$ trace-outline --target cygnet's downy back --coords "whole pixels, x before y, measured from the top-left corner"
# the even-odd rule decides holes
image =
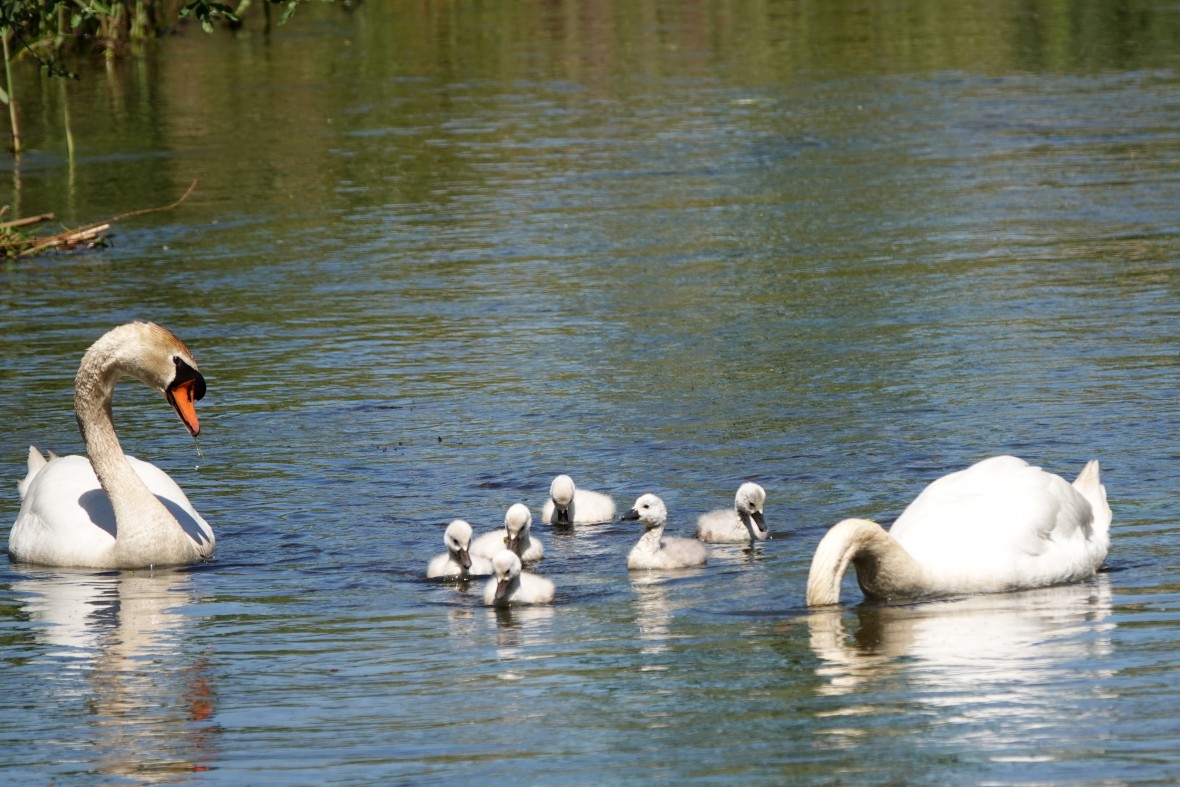
[[[567,526],[579,524],[594,524],[610,522],[615,518],[616,508],[613,498],[602,493],[577,488],[571,476],[562,474],[554,478],[550,487],[549,498],[544,504],[541,517],[542,521],[557,526]]]

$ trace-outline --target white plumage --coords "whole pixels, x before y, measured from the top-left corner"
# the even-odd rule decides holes
[[[654,494],[644,494],[637,499],[634,507],[621,516],[623,520],[638,520],[647,530],[628,555],[628,569],[678,569],[704,566],[707,561],[706,547],[694,539],[663,536],[667,518],[666,507],[662,500]]]
[[[544,503],[541,516],[543,522],[555,525],[593,524],[610,522],[615,518],[616,507],[612,498],[604,493],[576,488],[571,476],[562,474],[554,478],[550,486],[549,499]]]
[[[522,570],[521,561],[515,553],[508,550],[502,550],[492,561],[495,578],[486,585],[484,595],[484,604],[492,606],[551,604],[555,597],[555,586],[553,582],[543,577]]]
[[[470,550],[471,556],[492,559],[502,550],[506,548],[516,553],[525,564],[538,561],[543,557],[544,547],[540,540],[531,534],[531,513],[526,505],[517,502],[508,508],[505,515],[505,527],[479,536],[472,544]]]
[[[212,529],[192,506],[179,486],[160,468],[123,454],[111,417],[112,392],[120,377],[133,376],[164,395],[194,437],[200,430],[193,402],[204,395],[205,383],[190,352],[176,336],[153,323],[138,322],[119,326],[98,339],[84,354],[75,379],[75,410],[88,455],[44,458],[31,446],[26,477],[19,485],[23,504],[10,532],[8,550],[13,561],[67,567],[122,569],[188,564],[210,556],[216,543]]]
[[[737,491],[733,508],[710,511],[700,516],[697,522],[696,537],[702,541],[714,543],[744,543],[767,540],[770,536],[764,518],[765,491],[757,483],[747,482],[741,485]]]
[[[1090,577],[1100,568],[1108,552],[1111,515],[1096,459],[1086,465],[1073,484],[1012,456],[997,456],[934,481],[907,507],[888,533],[876,523],[857,519],[844,520],[833,527],[819,543],[809,572],[807,598],[809,605],[835,604],[839,601],[840,583],[849,563],[855,566],[860,586],[868,597],[899,598],[1010,591],[1076,581]]]
[[[444,532],[444,543],[448,551],[433,558],[428,565],[427,578],[448,578],[465,579],[471,576],[487,576],[493,574],[491,562],[484,558],[470,556],[469,551],[472,534],[472,529],[469,523],[459,518],[451,522]]]

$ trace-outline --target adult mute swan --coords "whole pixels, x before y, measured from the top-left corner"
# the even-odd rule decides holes
[[[636,500],[635,506],[619,518],[623,520],[638,520],[647,530],[628,555],[628,569],[678,569],[705,566],[707,559],[706,549],[700,542],[693,539],[674,537],[662,537],[667,517],[666,504],[655,494],[644,494]]]
[[[200,432],[194,401],[202,398],[207,387],[190,352],[178,338],[164,328],[146,321],[119,325],[97,340],[84,354],[75,379],[75,411],[88,455],[44,458],[31,446],[28,459],[28,475],[21,485],[23,503],[9,536],[8,552],[13,561],[53,566],[110,569],[125,569],[188,564],[210,556],[216,543],[212,529],[191,505],[180,487],[161,469],[123,453],[113,425],[111,407],[114,386],[122,376],[135,377],[164,395],[194,438]]]
[[[554,525],[593,524],[611,522],[617,513],[615,503],[610,496],[598,492],[576,488],[571,476],[562,474],[555,477],[550,486],[549,499],[544,503],[541,516],[542,521]]]
[[[555,587],[553,582],[543,577],[527,572],[523,572],[520,559],[515,553],[505,549],[498,553],[492,562],[495,578],[488,583],[485,589],[484,600],[485,605],[497,607],[526,604],[534,605],[552,603],[555,596]]]
[[[501,551],[506,548],[517,554],[524,563],[538,562],[543,556],[544,549],[540,540],[531,536],[532,515],[527,506],[522,503],[516,503],[508,508],[505,515],[505,527],[482,535],[473,542],[470,549],[471,556],[492,559]]]
[[[763,517],[765,498],[765,490],[757,483],[745,482],[737,490],[734,508],[711,511],[701,515],[697,522],[696,537],[701,541],[715,543],[747,543],[766,540],[771,538]]]
[[[838,604],[842,578],[849,563],[855,566],[859,585],[868,598],[907,598],[1010,591],[1078,581],[1093,576],[1108,554],[1111,514],[1096,460],[1089,461],[1072,484],[1012,456],[997,456],[933,481],[904,511],[888,532],[873,522],[848,518],[831,528],[818,545],[808,576],[807,603],[812,606]]]
[[[469,523],[459,518],[451,522],[444,532],[444,542],[447,552],[437,556],[428,563],[427,578],[456,578],[465,579],[471,576],[487,576],[493,573],[491,562],[484,558],[470,556],[469,549],[473,531]]]

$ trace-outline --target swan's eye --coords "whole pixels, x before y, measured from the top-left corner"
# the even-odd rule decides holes
[[[204,397],[206,390],[206,384],[203,376],[178,355],[174,355],[173,360],[176,372],[170,387],[174,388],[185,382],[193,381],[191,400],[200,400]]]

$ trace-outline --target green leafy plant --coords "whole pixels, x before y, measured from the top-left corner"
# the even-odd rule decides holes
[[[97,49],[107,57],[118,57],[130,50],[131,46],[165,33],[179,20],[194,19],[208,33],[213,33],[218,22],[238,27],[251,0],[241,0],[237,9],[216,0],[0,0],[0,35],[2,39],[6,83],[0,90],[0,103],[8,108],[12,134],[12,151],[19,152],[21,147],[19,121],[11,65],[14,58],[27,54],[50,76],[77,79],[77,75],[61,64],[65,53]],[[265,0],[263,6],[268,27],[270,6],[285,7],[278,24],[285,23],[304,0]]]

